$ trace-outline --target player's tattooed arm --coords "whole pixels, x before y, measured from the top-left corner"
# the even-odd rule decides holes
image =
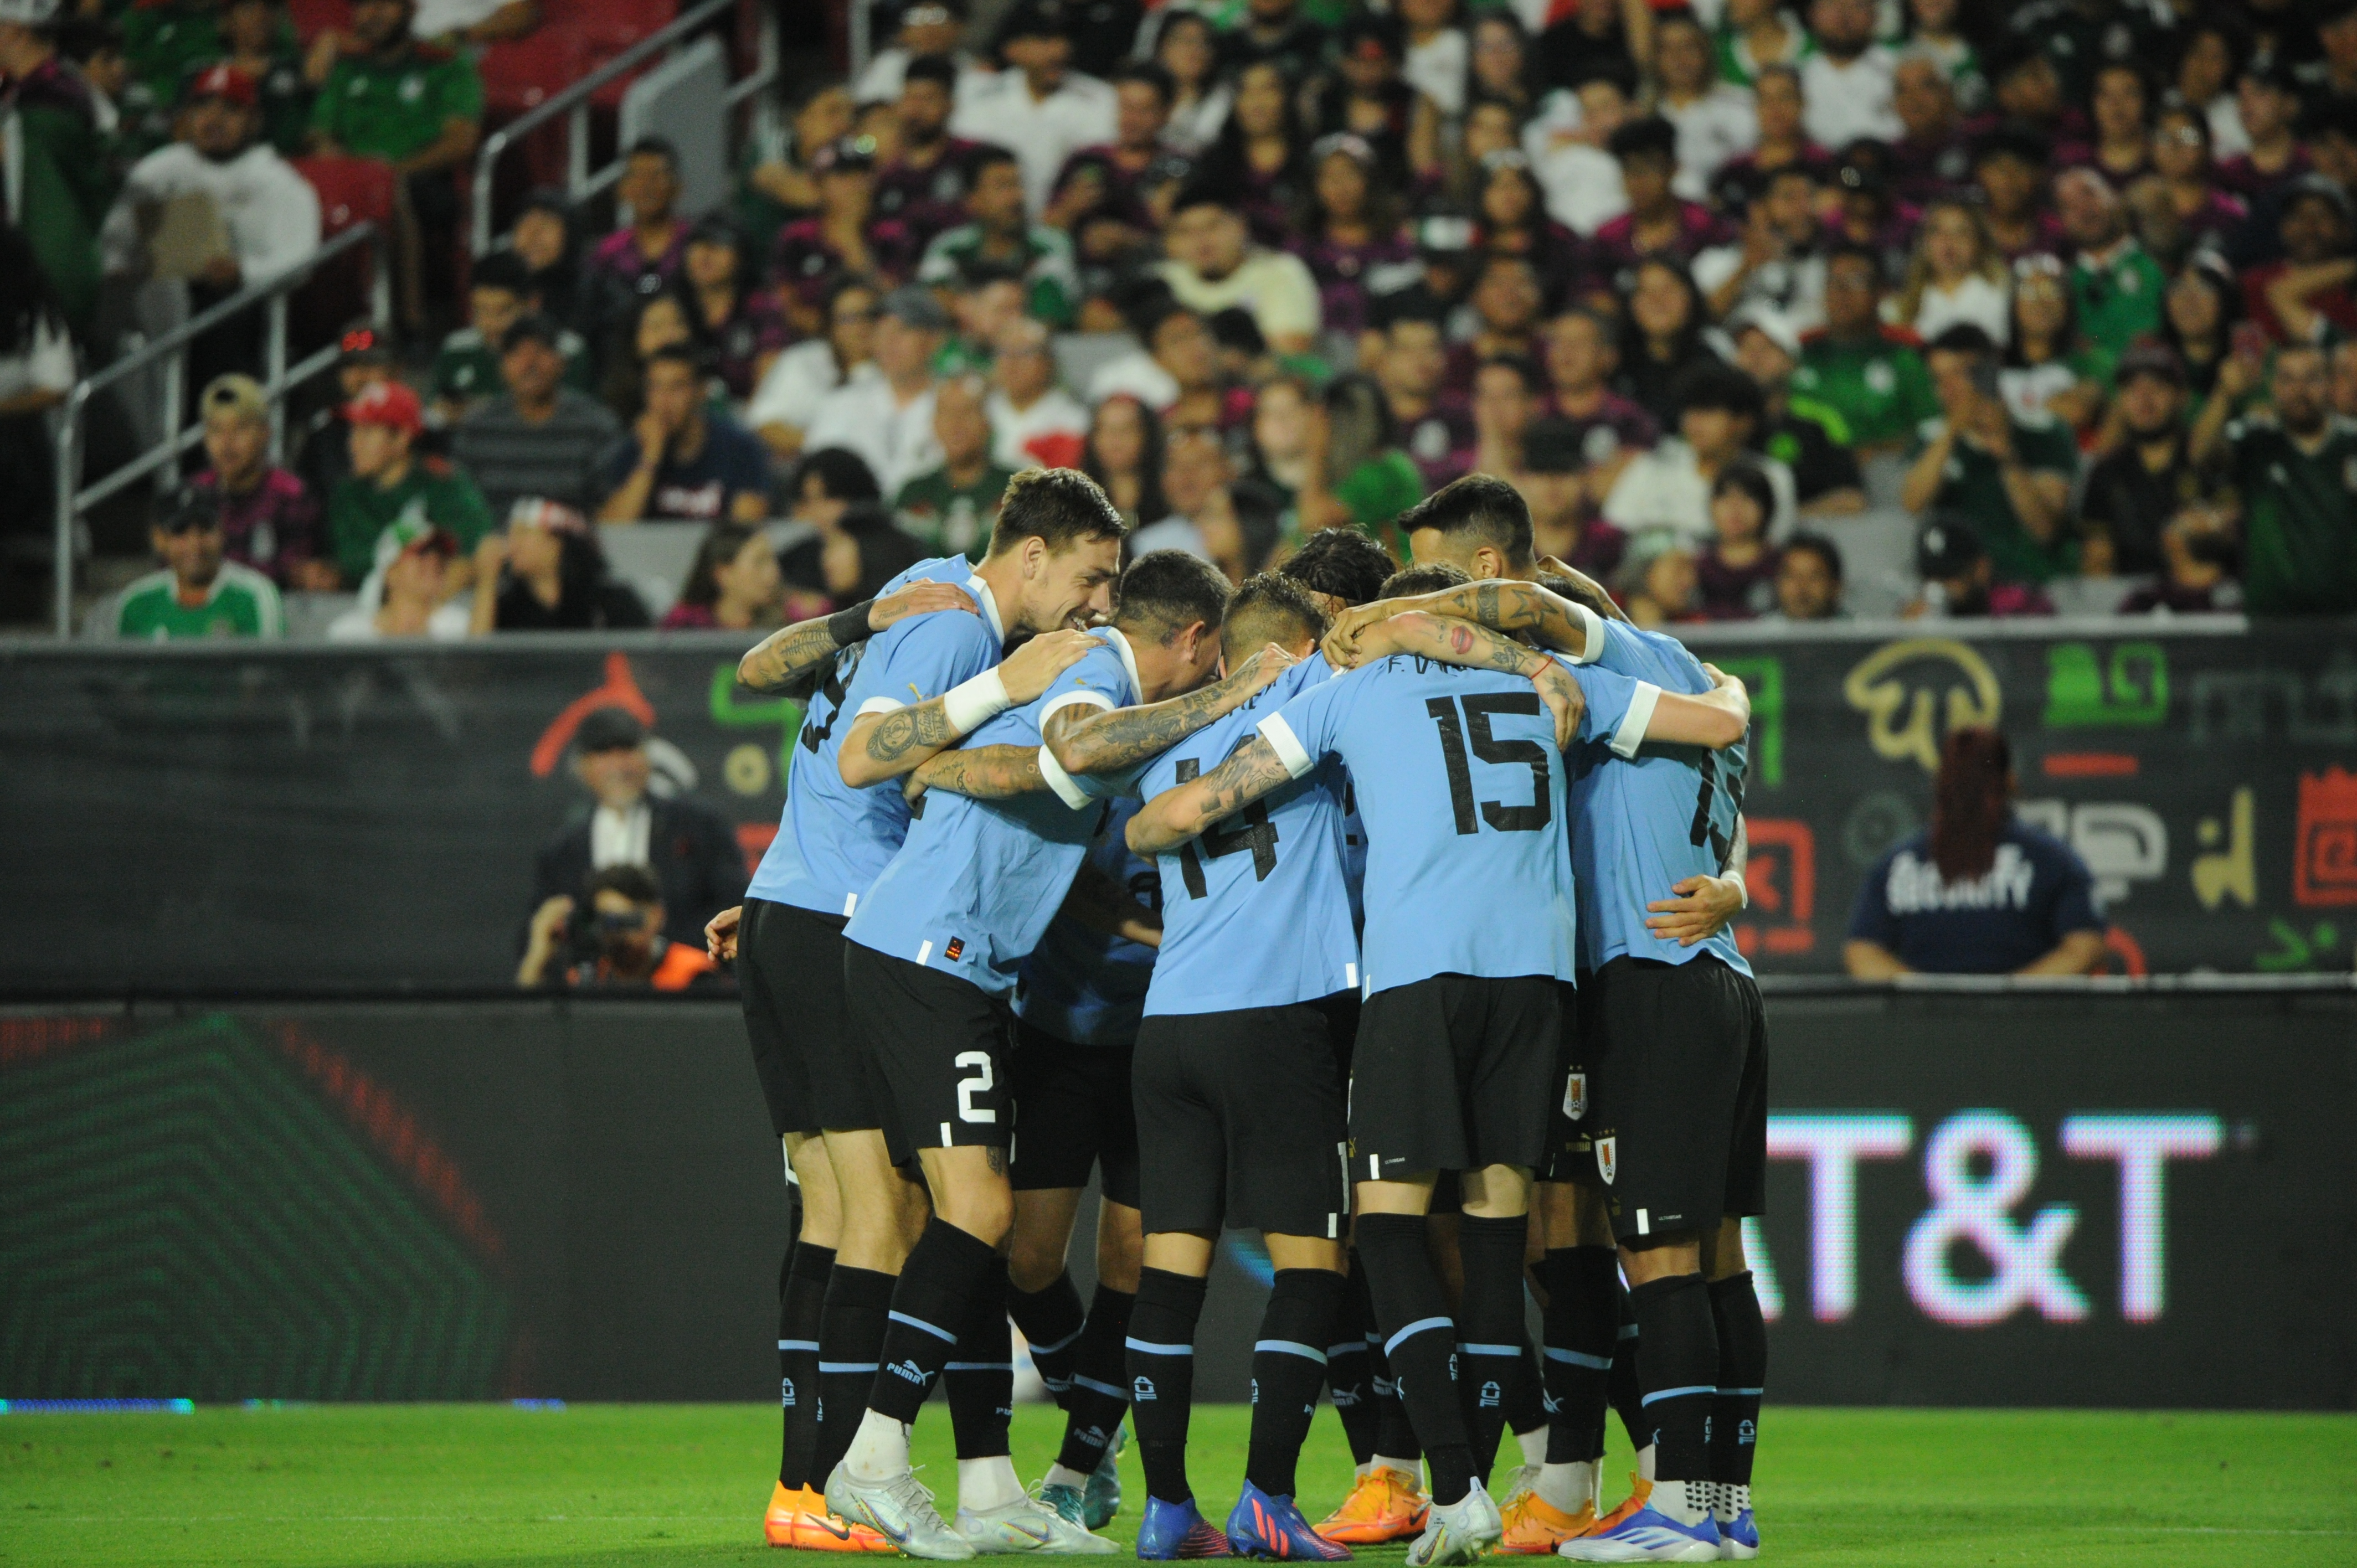
[[[1738,815],[1734,841],[1724,871],[1717,876],[1689,876],[1673,885],[1674,897],[1649,902],[1646,924],[1657,938],[1690,947],[1721,931],[1748,905],[1743,874],[1748,859],[1748,830],[1744,819]]]
[[[1544,655],[1489,627],[1435,611],[1415,608],[1371,627],[1358,640],[1361,653],[1369,661],[1395,653],[1416,655],[1437,662],[1530,676],[1552,661]]]
[[[1291,773],[1266,739],[1257,735],[1217,768],[1155,797],[1131,819],[1125,836],[1129,848],[1143,856],[1174,847],[1290,781]]]
[[[1056,710],[1043,728],[1043,739],[1060,767],[1074,776],[1118,772],[1146,760],[1229,713],[1263,690],[1298,660],[1287,651],[1271,643],[1251,656],[1231,675],[1185,694],[1158,703],[1115,709],[1093,709],[1076,704]]]
[[[904,789],[911,799],[928,788],[976,800],[1004,799],[1047,789],[1036,746],[990,746],[942,751],[927,759],[909,774]]]
[[[770,634],[742,658],[737,670],[738,682],[752,691],[768,693],[785,690],[823,665],[843,648],[863,639],[909,616],[954,609],[977,613],[973,598],[962,586],[925,579],[847,611],[800,622]]]
[[[863,789],[909,773],[931,757],[956,743],[965,732],[951,719],[946,694],[886,712],[860,714],[846,734],[838,753],[838,769],[845,784]],[[1078,630],[1060,630],[1037,635],[991,671],[1006,699],[991,712],[1028,703],[1041,694],[1059,674],[1100,644],[1096,639]]]
[[[1336,664],[1355,667],[1380,656],[1378,629],[1388,621],[1403,614],[1417,612],[1465,620],[1511,635],[1526,636],[1543,647],[1581,657],[1588,655],[1587,623],[1571,602],[1534,584],[1513,580],[1483,580],[1407,599],[1378,601],[1346,611],[1334,621],[1324,644],[1329,659]]]

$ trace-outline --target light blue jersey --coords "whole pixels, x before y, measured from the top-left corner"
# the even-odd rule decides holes
[[[1717,752],[1701,746],[1652,744],[1619,747],[1601,738],[1574,746],[1573,843],[1579,919],[1579,969],[1589,973],[1624,954],[1678,965],[1708,951],[1742,974],[1751,972],[1728,930],[1689,947],[1653,934],[1646,926],[1647,903],[1673,897],[1674,885],[1689,876],[1724,871],[1742,810],[1748,751],[1742,742]],[[1691,653],[1674,639],[1615,622],[1604,623],[1601,650],[1592,665],[1674,693],[1699,695],[1711,690],[1709,678]]]
[[[1157,856],[1164,894],[1164,938],[1145,1010],[1148,1015],[1202,1014],[1304,1003],[1359,986],[1358,952],[1347,890],[1341,765],[1332,758],[1205,832]],[[1255,734],[1256,725],[1303,691],[1328,683],[1335,671],[1315,654],[1290,668],[1247,703],[1153,759],[1141,777],[1140,790],[1148,799],[1215,768]]]
[[[962,555],[920,562],[890,580],[878,596],[921,579],[959,584],[973,596],[981,612],[948,611],[908,617],[865,642],[844,650],[804,714],[780,828],[748,886],[748,896],[833,915],[850,915],[901,845],[911,816],[898,778],[862,789],[845,784],[836,760],[844,736],[858,715],[921,703],[998,665],[1004,654],[1005,628],[990,591]]]
[[[1396,654],[1298,694],[1259,725],[1260,732],[1298,779],[1335,755],[1347,765],[1368,837],[1361,991],[1370,995],[1447,972],[1502,979],[1533,975],[1574,978],[1574,882],[1565,830],[1566,780],[1550,715],[1527,679]],[[1572,671],[1587,697],[1579,740],[1615,733],[1638,697],[1637,682],[1583,666]]]
[[[1091,928],[1060,911],[1022,968],[1014,1009],[1026,1022],[1057,1038],[1080,1045],[1115,1047],[1133,1047],[1157,958],[1157,949]],[[1087,854],[1087,862],[1136,904],[1158,913],[1162,908],[1159,873],[1153,865],[1129,851],[1124,839],[1127,823],[1139,808],[1136,800],[1114,800],[1102,834]]]

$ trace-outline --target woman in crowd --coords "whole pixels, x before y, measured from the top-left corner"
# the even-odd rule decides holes
[[[2091,104],[2095,140],[2070,159],[2095,168],[2121,190],[2149,172],[2152,158],[2150,84],[2141,67],[2132,60],[2108,60],[2095,70]]]
[[[1132,529],[1162,519],[1168,511],[1161,491],[1164,450],[1160,423],[1152,410],[1134,395],[1115,394],[1099,403],[1092,417],[1082,460],[1082,470],[1098,482]]]
[[[1585,270],[1585,249],[1576,234],[1548,215],[1543,192],[1521,150],[1508,147],[1485,156],[1474,212],[1478,242],[1482,253],[1513,255],[1529,262],[1546,292],[1556,293],[1571,287]]]
[[[1365,325],[1372,276],[1383,270],[1397,270],[1414,263],[1415,252],[1403,229],[1396,187],[1385,185],[1377,178],[1373,151],[1356,134],[1345,133],[1323,137],[1313,150],[1314,199],[1292,244],[1318,285],[1325,332],[1356,337]]]
[[[1467,105],[1484,100],[1503,104],[1520,120],[1528,118],[1536,107],[1529,36],[1513,10],[1501,8],[1481,10],[1470,23],[1469,68],[1466,95]]]
[[[641,411],[645,365],[653,354],[665,348],[694,343],[694,332],[690,314],[691,307],[681,293],[664,289],[641,299],[626,338],[627,352],[611,355],[601,381],[601,394],[608,404],[626,424]]]
[[[530,499],[516,502],[504,532],[487,535],[475,553],[476,588],[471,632],[641,628],[651,624],[646,607],[632,589],[612,579],[592,526],[577,511],[554,502]]]
[[[772,299],[748,282],[742,239],[729,220],[716,215],[703,220],[690,235],[683,257],[680,292],[686,308],[692,338],[706,352],[712,370],[734,399],[747,399],[786,343],[789,332]]]
[[[2188,385],[2195,406],[2186,410],[2190,421],[2215,387],[2221,369],[2232,356],[2233,333],[2244,312],[2244,295],[2231,269],[2215,254],[2197,252],[2179,269],[2165,294],[2161,337],[2176,351],[2186,371]]]
[[[1767,542],[1767,533],[1777,507],[1774,490],[1766,472],[1747,458],[1727,463],[1713,481],[1708,503],[1714,539],[1694,564],[1698,607],[1710,619],[1749,619],[1765,613],[1775,605],[1774,585],[1781,563],[1780,553]]]
[[[544,187],[529,194],[508,235],[508,245],[528,268],[530,291],[540,298],[542,312],[563,324],[577,319],[576,298],[580,268],[574,214],[562,191]]]
[[[925,545],[895,524],[889,512],[872,498],[797,509],[797,520],[816,521],[817,534],[785,550],[778,565],[791,590],[788,613],[797,618],[824,613],[876,596],[891,578],[927,556]],[[808,488],[812,480],[806,469],[802,483]]]
[[[725,522],[715,524],[704,540],[677,601],[660,623],[665,629],[692,628],[747,629],[779,625],[782,580],[776,553],[762,530],[745,524]]]
[[[1931,825],[1899,843],[1868,870],[1860,886],[1844,955],[1851,975],[1882,980],[1915,972],[1993,974],[2080,975],[2094,972],[2104,962],[2106,929],[2087,865],[2072,847],[2021,821],[2011,809],[2016,783],[2008,746],[2000,731],[1966,725],[1947,734],[1934,786]]]
[[[2160,186],[2175,219],[2179,242],[2185,250],[2220,250],[2241,231],[2249,212],[2242,199],[2215,185],[2209,119],[2189,104],[2173,103],[2163,108],[2156,121],[2151,140],[2149,180]]]
[[[1280,65],[1265,59],[1246,66],[1235,76],[1233,107],[1214,145],[1206,155],[1198,177],[1220,190],[1236,192],[1236,207],[1245,217],[1255,242],[1282,247],[1293,219],[1311,189],[1306,155],[1308,144],[1296,113],[1290,86]]]
[[[2074,302],[2060,262],[2052,256],[2027,256],[2015,265],[2010,335],[1997,379],[1999,392],[2015,418],[2035,424],[2051,419],[2074,432],[2091,430],[2104,409],[2110,368],[2107,358],[2080,342]]]
[[[404,520],[389,527],[380,551],[392,551],[361,585],[358,605],[328,625],[327,640],[344,643],[421,638],[439,641],[464,639],[473,631],[470,602],[446,596],[449,564],[458,552],[457,541],[448,531],[430,523]]]
[[[1458,136],[1437,181],[1420,182],[1415,188],[1415,204],[1420,210],[1442,205],[1458,211],[1470,211],[1478,203],[1489,157],[1497,153],[1522,150],[1522,114],[1511,102],[1485,97],[1473,100],[1462,120]]]
[[[1722,166],[1756,146],[1760,134],[1752,91],[1719,79],[1708,39],[1700,22],[1688,11],[1665,13],[1655,24],[1656,70],[1659,87],[1655,110],[1676,128],[1678,172],[1673,187],[1678,196],[1694,201],[1706,199]]]
[[[1674,390],[1687,370],[1716,359],[1702,338],[1706,321],[1702,297],[1685,267],[1671,258],[1655,256],[1640,261],[1628,301],[1629,313],[1620,359],[1621,375],[1629,396],[1653,415],[1664,429],[1674,429],[1679,416]]]
[[[1888,307],[1896,324],[1908,327],[1927,343],[1949,327],[1962,322],[1978,326],[2001,346],[2010,338],[2009,304],[2006,268],[1995,255],[1976,209],[1962,201],[1939,201],[1927,208],[1903,291]]]
[[[2207,121],[2213,156],[2221,159],[2246,153],[2250,143],[2242,123],[2233,88],[2248,53],[2247,36],[2223,11],[2199,11],[2186,32],[2178,61],[2175,87],[2177,99],[2201,111]]]
[[[1154,48],[1154,58],[1169,72],[1174,89],[1162,139],[1182,153],[1200,156],[1214,145],[1225,125],[1233,104],[1232,89],[1220,77],[1218,40],[1209,18],[1196,11],[1166,9]]]

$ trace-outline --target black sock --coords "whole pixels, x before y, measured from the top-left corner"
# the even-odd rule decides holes
[[[1411,1461],[1420,1458],[1423,1451],[1383,1348],[1380,1327],[1373,1323],[1371,1307],[1369,1345],[1370,1387],[1376,1401],[1377,1417],[1376,1436],[1373,1453],[1388,1458]]]
[[[1544,1261],[1549,1298],[1544,1316],[1544,1377],[1551,1404],[1547,1463],[1596,1462],[1601,1456],[1619,1315],[1619,1288],[1616,1256],[1609,1247],[1578,1247],[1551,1250]]]
[[[887,1326],[866,1408],[905,1423],[912,1423],[972,1316],[976,1296],[986,1290],[998,1256],[991,1245],[936,1217],[930,1220],[907,1261],[892,1295]]]
[[[779,1327],[779,1352],[783,1423],[780,1482],[791,1491],[812,1484],[810,1470],[817,1438],[819,1387],[819,1341],[827,1284],[835,1251],[803,1242],[792,1248],[782,1265]]]
[[[962,1461],[1008,1455],[1013,1391],[1012,1334],[1005,1305],[1007,1292],[1006,1262],[995,1256],[974,1295],[963,1331],[944,1368],[943,1380],[952,1423],[956,1457]]]
[[[1548,1420],[1544,1393],[1544,1372],[1525,1326],[1519,1343],[1515,1378],[1506,1390],[1505,1431],[1519,1434],[1544,1429]]]
[[[1206,1293],[1206,1281],[1149,1267],[1143,1269],[1125,1341],[1126,1367],[1133,1389],[1132,1414],[1149,1494],[1168,1503],[1184,1503],[1192,1498],[1187,1477],[1185,1453],[1191,1406],[1194,1334]]]
[[[1608,1380],[1609,1399],[1633,1449],[1641,1449],[1653,1442],[1651,1425],[1643,1412],[1638,1361],[1641,1336],[1627,1291],[1616,1278],[1615,1288],[1617,1324],[1614,1341],[1613,1362]]]
[[[1058,1462],[1068,1469],[1089,1473],[1101,1462],[1129,1403],[1125,1344],[1136,1297],[1102,1284],[1097,1285],[1071,1367],[1066,1430]]]
[[[1298,1455],[1313,1419],[1318,1393],[1327,1371],[1325,1348],[1348,1285],[1347,1275],[1318,1269],[1276,1270],[1272,1292],[1262,1319],[1252,1361],[1253,1402],[1246,1473],[1247,1481],[1273,1498],[1294,1495]]]
[[[1459,1219],[1458,1246],[1464,1278],[1461,1305],[1458,1316],[1460,1389],[1464,1399],[1475,1472],[1486,1481],[1493,1468],[1512,1395],[1527,1367],[1523,1321],[1523,1261],[1528,1230],[1527,1217],[1495,1218],[1466,1214]]]
[[[1711,1477],[1707,1432],[1718,1374],[1718,1348],[1708,1291],[1699,1273],[1656,1279],[1631,1291],[1631,1300],[1640,1326],[1639,1378],[1643,1389],[1643,1416],[1658,1446],[1654,1471],[1658,1480],[1703,1481]]]
[[[1072,1366],[1084,1322],[1082,1305],[1068,1272],[1036,1294],[1009,1289],[1007,1299],[1009,1315],[1028,1343],[1031,1357],[1049,1392],[1060,1406],[1067,1407]]]
[[[1366,1260],[1372,1296],[1391,1370],[1431,1469],[1433,1502],[1446,1506],[1461,1500],[1471,1484],[1472,1452],[1457,1391],[1457,1331],[1426,1247],[1424,1217],[1417,1215],[1368,1214],[1358,1219],[1358,1244]]]
[[[1370,1309],[1367,1303],[1363,1266],[1354,1249],[1350,1254],[1350,1270],[1327,1351],[1328,1385],[1355,1465],[1365,1466],[1374,1453],[1379,1418],[1371,1380],[1371,1361],[1369,1342]]]
[[[1711,1307],[1718,1341],[1718,1374],[1711,1432],[1711,1477],[1719,1482],[1748,1486],[1751,1478],[1767,1355],[1764,1323],[1749,1271],[1710,1283]]]
[[[809,1472],[813,1486],[823,1489],[857,1430],[874,1383],[897,1278],[891,1274],[837,1264],[830,1274],[823,1306],[818,1371],[821,1400],[818,1424]]]

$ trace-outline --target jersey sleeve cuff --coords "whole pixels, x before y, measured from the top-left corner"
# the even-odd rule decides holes
[[[908,704],[888,697],[875,696],[867,699],[862,703],[855,715],[855,719],[877,714],[885,714],[899,710]]]
[[[1039,749],[1038,761],[1043,778],[1051,790],[1069,807],[1076,811],[1083,809],[1092,804],[1093,798],[1056,759],[1049,747],[1043,744]]]
[[[1658,685],[1641,682],[1636,683],[1625,714],[1609,744],[1610,751],[1624,759],[1633,758],[1643,743],[1662,692]]]
[[[1583,652],[1577,655],[1563,655],[1571,664],[1583,666],[1595,663],[1604,650],[1606,634],[1604,619],[1586,605],[1574,603],[1571,607],[1583,630]]]
[[[1317,761],[1306,750],[1290,726],[1280,715],[1272,714],[1259,723],[1258,731],[1286,768],[1291,778],[1299,779],[1311,772]]]

